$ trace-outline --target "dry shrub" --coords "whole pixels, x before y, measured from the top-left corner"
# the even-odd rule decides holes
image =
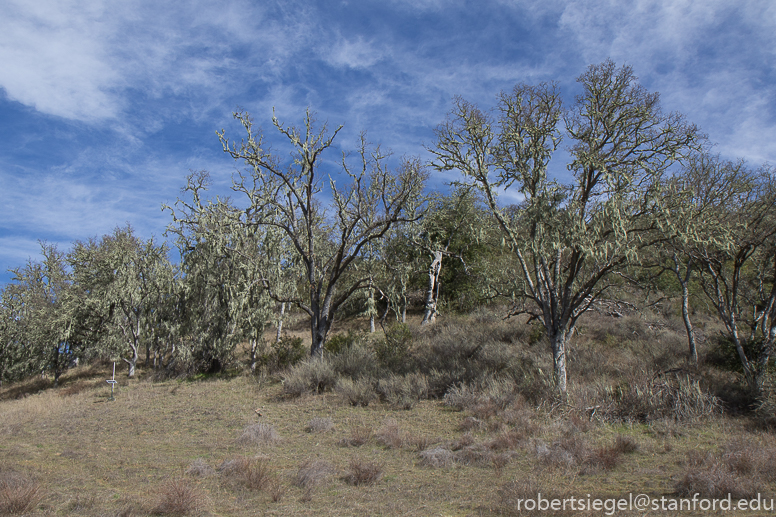
[[[711,498],[726,498],[729,494],[733,499],[750,498],[755,498],[762,488],[752,479],[745,477],[740,478],[719,463],[714,463],[703,468],[692,468],[687,470],[676,485],[677,496],[692,496],[697,493],[702,497]]]
[[[343,478],[348,484],[356,486],[367,485],[373,484],[380,480],[383,474],[383,466],[381,463],[370,461],[359,457],[355,457],[350,461],[348,470]]]
[[[275,473],[269,465],[269,461],[265,458],[249,458],[239,457],[232,460],[226,460],[218,467],[218,471],[224,478],[233,483],[241,485],[250,490],[263,491],[268,489],[272,484],[276,482],[276,477]]]
[[[384,421],[382,427],[378,430],[376,434],[378,442],[388,448],[401,448],[403,444],[403,440],[396,420],[388,418]]]
[[[419,452],[427,449],[439,442],[441,440],[438,438],[432,437],[425,435],[405,435],[402,441],[404,446],[413,448]]]
[[[301,464],[294,478],[293,485],[304,489],[310,490],[319,485],[335,473],[335,468],[331,463],[321,460],[307,460]]]
[[[199,459],[194,460],[185,473],[190,476],[203,477],[208,477],[214,473],[214,469],[207,464],[202,458],[197,458]]]
[[[0,515],[20,514],[32,511],[40,502],[44,495],[43,490],[37,482],[24,475],[19,474],[14,471],[0,471]]]
[[[273,426],[269,424],[258,423],[247,426],[237,441],[240,445],[273,445],[280,441],[280,437]]]
[[[455,451],[460,450],[469,446],[473,445],[476,441],[474,437],[469,433],[464,433],[458,440],[454,441],[451,445],[451,449]]]
[[[713,498],[725,498],[729,494],[733,499],[754,498],[763,491],[762,481],[768,481],[768,474],[773,468],[771,463],[774,458],[774,450],[759,449],[755,446],[738,441],[734,441],[724,447],[722,453],[691,451],[687,456],[685,472],[675,486],[677,494],[683,496],[691,496],[697,493],[702,497]]]
[[[347,400],[351,406],[357,406],[366,407],[377,398],[377,394],[374,389],[371,380],[364,378],[353,380],[349,378],[339,378],[336,383],[335,391]]]
[[[691,421],[721,413],[722,406],[719,399],[701,387],[699,382],[688,377],[679,375],[652,376],[642,371],[637,377],[628,382],[605,391],[600,399],[602,410],[597,414],[606,421],[629,421],[648,422],[669,417],[679,421]]]
[[[511,378],[489,378],[485,381],[477,384],[460,384],[449,389],[444,397],[445,404],[459,410],[466,410],[474,417],[481,420],[486,420],[500,414],[508,409],[519,409],[525,404],[525,400],[518,392],[518,385]]]
[[[506,483],[500,487],[498,493],[499,499],[498,506],[502,514],[511,515],[574,515],[572,511],[549,511],[537,508],[534,504],[533,510],[526,508],[525,502],[529,500],[536,502],[539,493],[544,500],[563,499],[568,497],[568,492],[555,488],[567,484],[560,480],[556,480],[540,482],[532,477],[522,479],[518,479]]]
[[[337,379],[337,375],[329,360],[322,358],[311,358],[295,365],[282,375],[283,391],[284,395],[294,398],[306,393],[319,393],[330,390],[336,385]]]
[[[465,432],[468,432],[474,430],[479,430],[484,427],[484,423],[480,419],[470,416],[466,416],[462,421],[460,425],[460,429]]]
[[[514,449],[522,442],[526,440],[526,435],[515,429],[504,429],[498,433],[496,437],[488,443],[488,447],[493,450],[503,450]]]
[[[203,509],[205,502],[205,498],[197,488],[191,485],[188,481],[181,479],[172,479],[163,484],[159,490],[158,503],[153,507],[152,514],[164,515],[181,516],[199,513]]]
[[[426,375],[419,373],[410,373],[402,376],[392,374],[388,377],[379,381],[378,386],[378,391],[392,407],[408,410],[413,408],[419,401],[427,398],[429,394],[429,384]]]
[[[434,447],[436,448],[424,450],[419,453],[421,460],[421,465],[422,465],[434,468],[440,468],[449,467],[454,464],[454,455],[451,450],[441,447]]]
[[[351,430],[351,434],[349,438],[344,438],[338,443],[342,446],[349,447],[358,447],[363,445],[370,441],[374,435],[374,431],[371,427],[363,425],[353,426]]]
[[[632,438],[628,436],[624,435],[617,435],[614,445],[612,447],[621,454],[629,454],[637,451],[639,447],[637,442]]]
[[[334,430],[334,423],[330,418],[326,418],[316,417],[311,420],[305,428],[305,431],[309,433],[319,433],[326,432]]]
[[[470,446],[462,448],[454,453],[454,458],[456,462],[466,465],[481,467],[488,467],[492,465],[493,452],[485,446],[480,444],[474,444]]]

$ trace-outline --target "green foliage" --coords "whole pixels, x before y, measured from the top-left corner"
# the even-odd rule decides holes
[[[412,343],[413,336],[409,327],[405,324],[398,323],[393,325],[386,329],[384,339],[375,343],[375,353],[380,364],[387,368],[395,371],[401,370],[407,360]]]
[[[259,361],[261,365],[267,368],[271,371],[282,369],[295,365],[305,357],[306,351],[302,338],[284,335],[280,340],[271,344],[268,352],[262,355]]]
[[[348,349],[352,348],[354,344],[363,338],[363,334],[350,330],[345,334],[337,334],[328,338],[323,348],[330,354],[339,354]]]

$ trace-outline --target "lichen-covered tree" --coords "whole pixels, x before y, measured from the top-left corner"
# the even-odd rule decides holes
[[[578,79],[582,91],[568,109],[562,105],[560,91],[552,84],[518,85],[510,92],[501,94],[494,116],[459,98],[447,120],[436,129],[437,142],[432,151],[437,169],[461,172],[464,182],[479,187],[514,256],[517,272],[511,293],[517,301],[512,314],[526,314],[542,323],[551,346],[555,387],[564,397],[567,390],[567,342],[581,315],[614,285],[612,275],[637,257],[639,250],[654,244],[656,229],[671,222],[661,187],[663,177],[696,142],[699,131],[676,113],[662,113],[657,93],[648,93],[637,81],[630,67],[617,67],[611,60],[588,68]],[[569,180],[549,177],[547,169],[563,138],[569,140]],[[523,199],[515,210],[509,211],[498,202],[498,195],[507,190]]]
[[[693,262],[697,264],[704,293],[719,315],[740,360],[745,380],[754,395],[761,395],[776,339],[776,175],[770,167],[765,166],[754,170],[741,165],[725,169],[724,183],[729,190],[725,202],[715,206],[709,217],[717,221],[718,234],[714,240],[706,243],[698,240],[688,240],[688,252]]]
[[[219,134],[225,152],[245,164],[247,170],[234,180],[233,190],[244,195],[247,207],[243,212],[239,223],[245,226],[266,226],[278,229],[304,272],[294,293],[280,293],[268,280],[264,286],[270,296],[278,302],[292,303],[310,316],[311,356],[322,356],[324,343],[337,311],[353,293],[369,286],[369,274],[352,274],[365,246],[382,239],[394,224],[412,219],[415,215],[408,212],[422,192],[425,176],[423,168],[417,160],[405,159],[396,171],[386,169],[386,157],[379,148],[371,149],[362,135],[357,164],[352,168],[344,156],[338,171],[326,175],[321,173],[322,155],[331,146],[340,128],[329,133],[325,124],[318,130],[308,109],[303,127],[285,127],[273,116],[273,124],[289,145],[293,161],[287,163],[269,149],[260,130],[256,129],[248,113],[234,113],[248,134],[239,144],[229,142],[223,130]],[[336,183],[345,180],[345,186]]]
[[[65,255],[55,246],[41,243],[42,261],[29,260],[25,267],[15,268],[13,281],[4,290],[6,317],[12,317],[12,321],[6,323],[6,353],[10,353],[12,364],[8,371],[15,371],[14,378],[36,371],[50,372],[54,379],[54,386],[58,385],[60,376],[68,369],[76,355],[76,344],[69,340],[68,316],[65,311],[65,301],[72,286],[72,278],[68,270]]]
[[[250,344],[250,369],[255,371],[258,352],[264,331],[272,316],[272,301],[266,294],[257,261],[267,259],[277,251],[269,235],[235,224],[237,210],[225,199],[204,200],[211,180],[206,172],[196,172],[188,176],[183,198],[178,200],[173,207],[165,207],[172,212],[173,220],[166,231],[177,236],[177,245],[182,258],[181,307],[180,352],[195,369],[207,372],[216,372],[234,363],[236,346],[247,340]]]
[[[129,377],[134,377],[140,352],[152,338],[156,328],[153,322],[153,316],[170,275],[171,266],[168,260],[166,244],[158,245],[151,239],[145,241],[137,237],[131,227],[116,228],[112,234],[103,236],[100,241],[94,240],[75,243],[69,258],[80,287],[89,298],[88,305],[105,320],[105,330],[101,335],[103,354],[119,356],[127,365]]]

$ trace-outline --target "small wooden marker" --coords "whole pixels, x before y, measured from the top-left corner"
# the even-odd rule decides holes
[[[114,387],[116,383],[117,385],[117,381],[115,381],[115,361],[113,364],[113,370],[112,379],[105,381],[111,385],[111,393],[110,397],[107,401],[115,401],[114,394]]]

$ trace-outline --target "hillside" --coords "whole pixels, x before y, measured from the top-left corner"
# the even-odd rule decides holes
[[[303,363],[282,372],[155,380],[152,371],[139,369],[139,379],[128,380],[122,370],[115,401],[107,401],[111,364],[86,365],[66,372],[55,389],[49,379],[32,378],[0,389],[0,514],[113,516],[146,515],[484,515],[517,514],[518,500],[537,496],[591,500],[642,494],[669,501],[699,493],[701,497],[757,498],[776,495],[776,438],[749,413],[738,390],[736,373],[723,369],[713,352],[714,322],[698,321],[705,338],[700,368],[688,368],[681,326],[673,316],[590,314],[573,340],[569,361],[569,401],[557,401],[545,381],[552,362],[542,335],[519,319],[503,320],[495,313],[481,312],[471,315],[442,318],[430,329],[390,330],[389,335],[343,339],[342,351],[321,363]],[[553,515],[599,514],[603,511],[565,511]],[[680,515],[705,515],[699,508]],[[309,389],[313,376],[320,393]],[[633,509],[617,515],[642,515]]]

